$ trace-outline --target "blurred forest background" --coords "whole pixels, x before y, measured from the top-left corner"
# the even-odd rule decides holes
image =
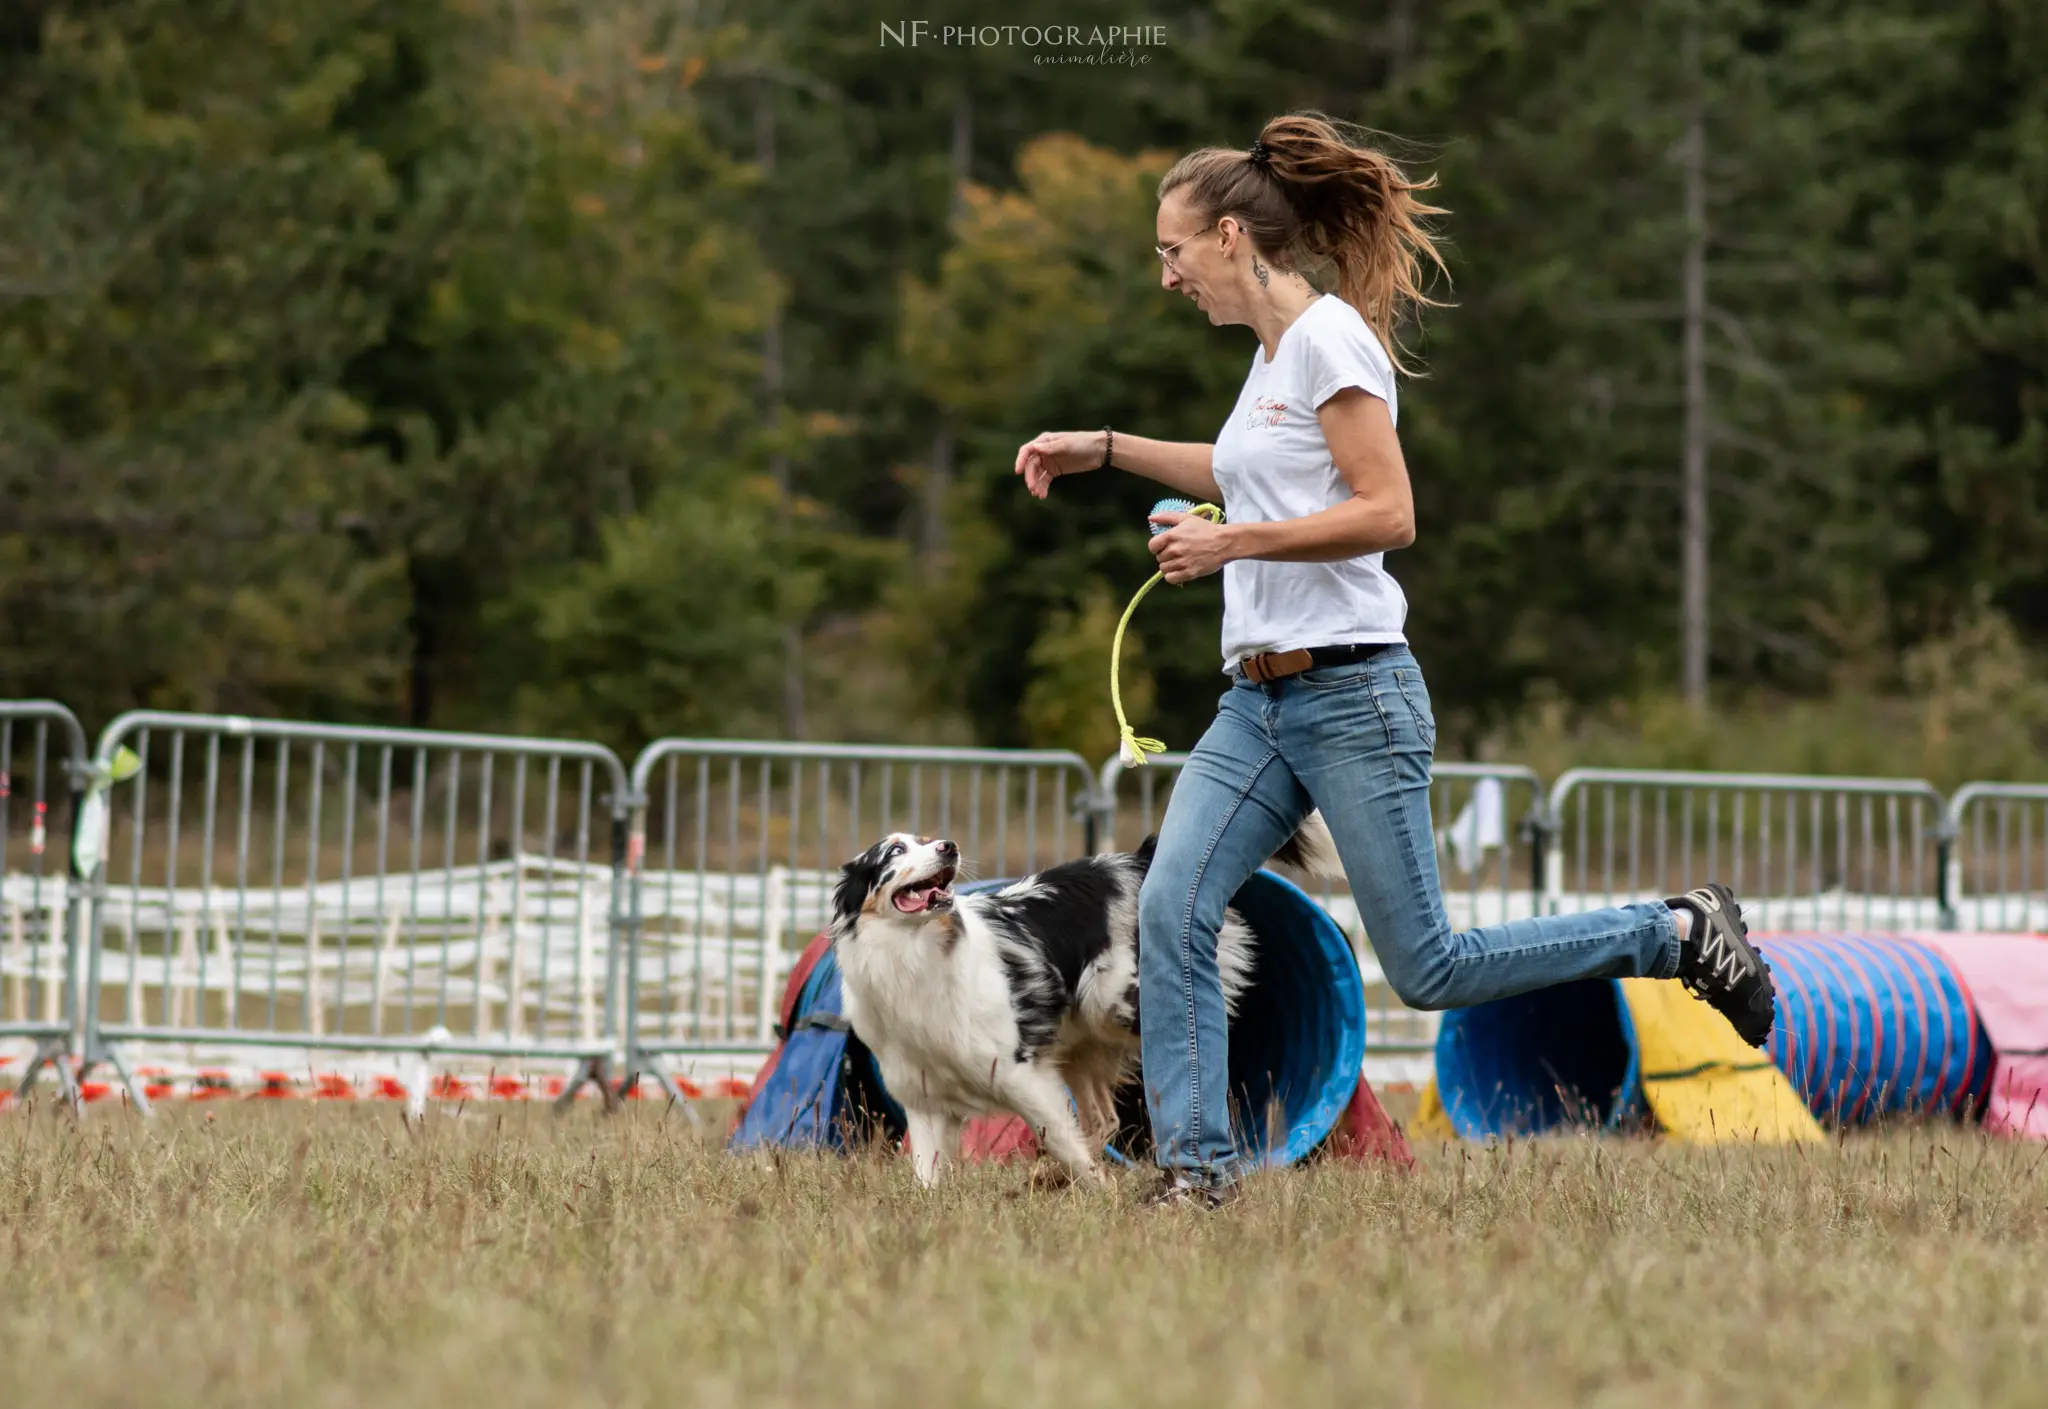
[[[0,694],[58,696],[96,726],[131,705],[590,735],[625,749],[670,732],[1113,748],[1106,650],[1121,605],[1152,570],[1141,523],[1155,487],[1119,474],[1069,481],[1040,505],[1010,475],[1016,445],[1041,429],[1098,427],[1208,441],[1231,404],[1256,341],[1159,290],[1152,221],[1157,177],[1188,148],[1248,144],[1271,114],[1311,107],[1405,137],[1404,157],[1441,177],[1455,301],[1408,335],[1429,375],[1403,388],[1401,429],[1417,491],[1420,541],[1392,558],[1451,757],[2037,777],[2048,726],[2048,10],[2032,0],[1071,0],[1036,22],[1165,27],[1138,63],[1048,66],[1030,48],[886,45],[883,24],[1018,21],[1001,7],[824,0],[12,0],[0,9]],[[1694,102],[1704,135],[1712,709],[1680,699],[1682,137]],[[1219,693],[1215,581],[1147,600],[1126,691],[1143,731],[1189,746]]]

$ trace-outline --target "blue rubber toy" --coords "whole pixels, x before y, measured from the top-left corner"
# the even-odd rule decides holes
[[[1183,498],[1170,497],[1158,501],[1148,513],[1148,528],[1152,537],[1166,530],[1153,524],[1152,520],[1163,513],[1187,513],[1195,507],[1194,501]]]

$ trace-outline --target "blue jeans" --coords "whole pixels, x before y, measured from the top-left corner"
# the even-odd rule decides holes
[[[1175,783],[1140,900],[1139,951],[1143,1079],[1159,1164],[1195,1182],[1225,1183],[1243,1173],[1230,1122],[1226,1015],[1216,963],[1217,933],[1230,899],[1314,809],[1320,809],[1337,846],[1363,925],[1389,986],[1410,1007],[1433,1010],[1474,1005],[1581,978],[1676,975],[1680,955],[1676,920],[1663,902],[1520,920],[1456,934],[1450,927],[1440,892],[1429,792],[1436,725],[1419,664],[1405,646],[1394,645],[1361,662],[1310,671],[1262,685],[1238,678]]]

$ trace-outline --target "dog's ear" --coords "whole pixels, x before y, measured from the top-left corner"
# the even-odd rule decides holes
[[[836,932],[850,933],[881,873],[880,843],[847,863],[842,869],[842,877],[833,894],[833,927]]]

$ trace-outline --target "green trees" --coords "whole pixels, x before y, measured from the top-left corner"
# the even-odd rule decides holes
[[[2020,331],[2038,294],[2041,264],[2011,259],[2016,230],[2040,231],[2044,189],[2025,174],[2037,161],[2041,24],[2021,7],[1828,4],[1773,6],[1718,0],[1624,7],[1569,3],[1505,8],[1479,0],[1444,13],[1439,44],[1397,103],[1405,125],[1456,134],[1441,162],[1458,245],[1461,306],[1432,332],[1432,381],[1416,391],[1405,430],[1423,467],[1424,523],[1451,524],[1457,551],[1412,554],[1420,639],[1450,644],[1458,696],[1512,702],[1524,681],[1548,678],[1582,700],[1676,678],[1681,221],[1682,31],[1699,33],[1708,203],[1708,390],[1715,678],[1727,683],[1822,689],[1848,669],[1867,688],[1870,668],[1961,618],[1977,585],[2042,638],[2038,489],[2048,478],[2023,382],[2040,377],[2042,344]]]
[[[607,558],[636,536],[607,529],[654,507],[687,525],[700,504],[728,535],[763,534],[758,498],[742,492],[761,455],[746,379],[773,287],[744,231],[704,215],[746,171],[705,141],[688,92],[704,61],[694,35],[657,36],[624,6],[601,34],[476,16],[470,7],[299,0],[280,5],[52,7],[35,35],[5,59],[10,295],[0,310],[5,493],[0,608],[10,689],[54,688],[96,713],[134,702],[506,724],[551,620],[550,588],[584,571],[631,573]]]
[[[381,332],[386,307],[372,290],[388,260],[403,197],[389,165],[340,119],[349,96],[396,64],[396,46],[363,6],[280,6],[270,26],[241,25],[220,6],[195,23],[170,24],[168,4],[76,15],[53,6],[26,48],[7,55],[0,93],[8,134],[0,149],[6,217],[0,317],[0,648],[9,688],[62,690],[87,708],[140,697],[187,705],[278,705],[346,711],[388,709],[403,661],[403,560],[354,539],[383,476],[381,458],[358,445],[365,411],[340,385],[349,357]]]
[[[1117,475],[1076,480],[1039,505],[1009,475],[1017,443],[1055,425],[1211,439],[1253,346],[1162,293],[1150,245],[1155,180],[1189,146],[1247,142],[1270,113],[1310,105],[1401,134],[1443,181],[1455,300],[1411,338],[1430,374],[1404,390],[1402,424],[1423,532],[1395,559],[1450,750],[1474,747],[1537,690],[1583,706],[1678,685],[1685,223],[1681,144],[1698,101],[1705,219],[1704,368],[1712,679],[1720,692],[1904,689],[1903,652],[1963,628],[2048,638],[2048,338],[2041,231],[2048,190],[2048,19],[2011,1],[1451,0],[1386,6],[1080,6],[1062,24],[1163,24],[1167,41],[1125,68],[1046,67],[1020,46],[891,48],[875,6],[818,0],[770,11],[526,0],[33,1],[0,20],[0,693],[57,693],[95,717],[137,703],[642,737],[681,730],[1084,744],[1108,725],[1105,625],[1152,569],[1141,522],[1154,488]],[[1132,688],[1155,691],[1146,730],[1189,744],[1219,689],[1215,583],[1148,599]]]

